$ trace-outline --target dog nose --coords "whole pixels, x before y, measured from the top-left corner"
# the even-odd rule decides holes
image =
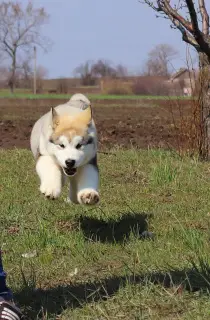
[[[65,162],[66,166],[69,168],[73,168],[75,164],[75,160],[69,159],[68,158]]]

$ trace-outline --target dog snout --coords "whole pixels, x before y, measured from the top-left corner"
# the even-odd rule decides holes
[[[69,159],[68,158],[65,162],[66,166],[69,168],[73,168],[75,164],[75,160]]]

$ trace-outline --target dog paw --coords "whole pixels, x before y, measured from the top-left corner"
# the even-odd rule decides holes
[[[54,199],[58,198],[61,192],[61,186],[59,185],[60,186],[53,185],[53,184],[49,182],[47,184],[46,182],[41,184],[40,189],[41,193],[45,195],[45,197],[50,199]]]
[[[85,189],[81,191],[78,194],[78,202],[81,204],[90,205],[94,205],[98,203],[99,201],[99,196],[98,192],[93,189]]]

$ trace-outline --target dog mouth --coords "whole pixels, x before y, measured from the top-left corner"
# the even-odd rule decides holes
[[[76,174],[77,170],[76,168],[70,168],[66,167],[68,168],[63,168],[64,174],[67,176],[74,176]]]

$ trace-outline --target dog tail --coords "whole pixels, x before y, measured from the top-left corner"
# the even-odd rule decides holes
[[[88,98],[84,95],[80,93],[77,93],[73,95],[69,101],[81,101],[87,103],[85,104],[90,104],[90,102]]]
[[[82,110],[84,110],[91,104],[88,98],[84,95],[80,93],[75,93],[77,94],[74,94],[68,102],[68,105],[74,106]]]

